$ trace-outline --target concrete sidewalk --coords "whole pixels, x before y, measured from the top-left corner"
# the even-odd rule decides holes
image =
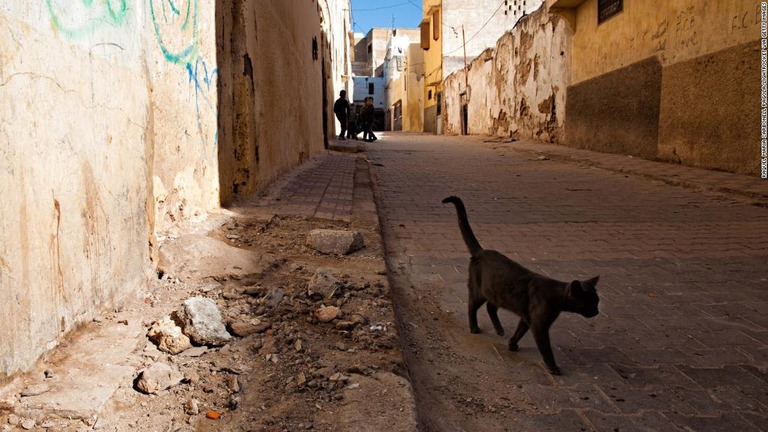
[[[753,176],[749,176],[680,165],[671,163],[654,161],[623,155],[597,152],[544,143],[531,140],[511,141],[491,138],[470,137],[470,141],[493,145],[496,149],[508,147],[515,150],[530,152],[562,161],[568,161],[585,164],[616,172],[640,175],[653,179],[660,180],[671,185],[677,185],[751,198],[764,205],[768,205],[768,180]]]

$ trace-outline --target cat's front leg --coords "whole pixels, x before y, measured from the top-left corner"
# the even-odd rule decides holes
[[[549,329],[539,326],[534,326],[532,330],[537,346],[543,358],[544,362],[551,374],[556,375],[561,375],[561,371],[556,364],[551,346],[549,334]]]

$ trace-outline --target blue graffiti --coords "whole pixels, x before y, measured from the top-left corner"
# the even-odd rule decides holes
[[[204,136],[202,121],[201,102],[211,111],[216,112],[216,108],[211,101],[209,94],[213,85],[215,90],[216,79],[218,78],[218,68],[213,68],[211,71],[202,56],[197,58],[194,65],[187,63],[186,68],[187,70],[189,83],[194,86],[198,128],[201,136]],[[214,134],[214,146],[217,146],[218,136],[218,129]]]

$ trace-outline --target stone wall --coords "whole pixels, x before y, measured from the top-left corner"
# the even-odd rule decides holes
[[[530,138],[535,138],[555,143],[561,140],[565,116],[566,89],[570,73],[570,58],[568,54],[570,44],[571,30],[565,19],[548,13],[543,6],[532,14],[521,19],[513,30],[503,35],[497,42],[495,48],[484,51],[469,65],[468,80],[470,89],[468,107],[469,133]],[[447,134],[460,134],[462,129],[462,97],[465,87],[465,74],[462,69],[447,78],[444,83],[445,110],[444,129]]]

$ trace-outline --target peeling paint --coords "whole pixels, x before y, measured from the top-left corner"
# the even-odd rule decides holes
[[[536,138],[551,142],[558,142],[562,139],[565,116],[565,89],[569,85],[570,67],[570,57],[563,54],[569,50],[572,32],[564,19],[556,15],[551,15],[543,7],[519,21],[516,27],[498,40],[494,49],[485,52],[470,64],[467,78],[470,84],[471,96],[469,103],[469,132],[475,134]],[[461,132],[460,95],[465,72],[459,71],[445,79],[446,121],[444,129],[448,134]]]

